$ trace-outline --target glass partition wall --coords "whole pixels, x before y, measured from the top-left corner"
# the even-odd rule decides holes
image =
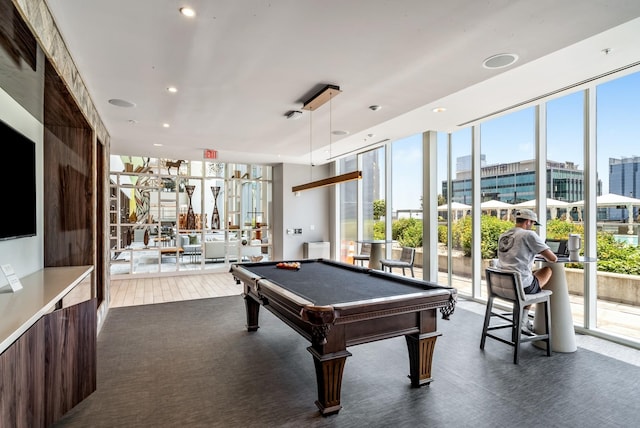
[[[417,250],[439,268],[439,282],[456,286],[461,295],[484,302],[484,268],[496,254],[497,235],[513,225],[513,213],[519,208],[533,208],[544,222],[537,232],[548,238],[567,238],[570,232],[580,234],[582,239],[581,253],[598,259],[597,263],[567,265],[566,270],[574,323],[577,329],[635,347],[640,347],[640,246],[640,155],[632,152],[640,138],[640,131],[636,124],[640,115],[640,72],[635,72],[590,83],[521,109],[512,111],[450,134],[439,133],[437,140],[437,172],[423,170],[422,166],[408,163],[423,156],[417,151],[422,135],[410,136],[356,156],[364,174],[359,197],[347,199],[341,191],[341,227],[349,226],[349,233],[341,232],[343,241],[353,240],[353,219],[358,218],[358,237],[399,241],[408,218],[421,218],[424,207],[437,207],[438,229],[438,248]],[[438,195],[421,195],[422,180],[437,180]],[[389,169],[382,168],[385,150],[391,151]],[[384,190],[387,169],[391,175],[388,194]],[[391,217],[391,223],[381,221],[380,212]],[[481,285],[472,286],[475,278],[481,278]],[[421,274],[421,258],[415,271]],[[415,198],[421,198],[416,212]]]

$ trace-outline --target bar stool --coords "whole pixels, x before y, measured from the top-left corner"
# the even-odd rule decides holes
[[[551,356],[550,296],[553,292],[549,290],[542,290],[538,293],[532,294],[525,294],[519,272],[503,270],[496,268],[490,267],[485,270],[488,296],[480,347],[483,351],[487,337],[491,338],[514,347],[514,364],[518,364],[520,347],[521,343],[528,342],[542,341],[546,342],[547,356]],[[534,335],[526,335],[521,332],[521,324],[525,307],[534,304],[539,304],[536,309],[536,316],[541,315],[539,309],[543,309],[545,320],[545,331]],[[496,298],[512,304],[512,312],[499,312],[493,306]],[[512,330],[510,340],[490,332],[507,328]],[[507,322],[491,324],[491,319],[495,317]]]

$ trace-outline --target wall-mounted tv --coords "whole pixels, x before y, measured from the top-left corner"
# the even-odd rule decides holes
[[[37,234],[36,225],[37,220],[36,211],[36,146],[34,142],[4,122],[0,119],[0,144],[5,153],[3,165],[1,167],[3,178],[2,190],[0,192],[2,203],[0,218],[0,240],[12,239],[33,236]]]

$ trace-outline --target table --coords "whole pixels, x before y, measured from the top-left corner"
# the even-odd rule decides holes
[[[436,339],[440,334],[437,330],[437,309],[446,320],[454,311],[457,291],[453,288],[326,259],[299,260],[300,270],[276,269],[276,261],[257,263],[232,264],[231,273],[238,283],[243,282],[248,332],[259,329],[258,314],[261,305],[312,343],[307,349],[312,355],[315,368],[318,396],[316,404],[323,416],[338,413],[341,408],[341,385],[346,358],[352,355],[346,347],[404,335],[409,353],[409,376],[412,388],[431,383],[431,364]]]
[[[565,263],[586,263],[598,261],[596,258],[580,257],[576,260],[571,260],[567,257],[560,257],[556,263],[545,261],[547,260],[537,258],[541,265],[550,267],[553,273],[549,283],[543,289],[550,290],[554,293],[550,296],[551,330],[552,335],[551,342],[553,352],[569,353],[577,351],[574,326],[565,271]],[[537,317],[538,311],[536,308],[536,315],[534,319],[534,332],[541,332],[545,330],[544,325],[544,316]],[[534,345],[540,348],[546,349],[546,342],[535,342]]]
[[[370,254],[368,268],[373,269],[382,270],[382,267],[379,261],[385,258],[385,244],[391,244],[396,241],[390,240],[359,240],[355,242],[371,244],[371,250]]]
[[[173,238],[172,238],[168,236],[163,236],[159,237],[156,237],[152,238],[155,243],[156,241],[156,245],[161,245],[167,247],[167,246],[171,246],[173,242]]]
[[[183,251],[184,249],[183,255],[187,255],[190,256],[190,261],[191,263],[195,263],[200,255],[201,255],[202,249],[202,245],[200,244],[186,244],[188,245],[183,245]]]
[[[177,259],[180,255],[181,257],[185,250],[181,247],[160,247],[160,250],[161,258],[164,256],[175,256]]]

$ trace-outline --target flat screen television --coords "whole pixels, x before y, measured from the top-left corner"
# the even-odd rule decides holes
[[[4,164],[1,168],[3,179],[2,189],[0,193],[2,200],[2,205],[0,217],[0,240],[14,239],[36,235],[36,146],[34,142],[4,122],[0,119],[0,145],[4,148],[5,156]]]

